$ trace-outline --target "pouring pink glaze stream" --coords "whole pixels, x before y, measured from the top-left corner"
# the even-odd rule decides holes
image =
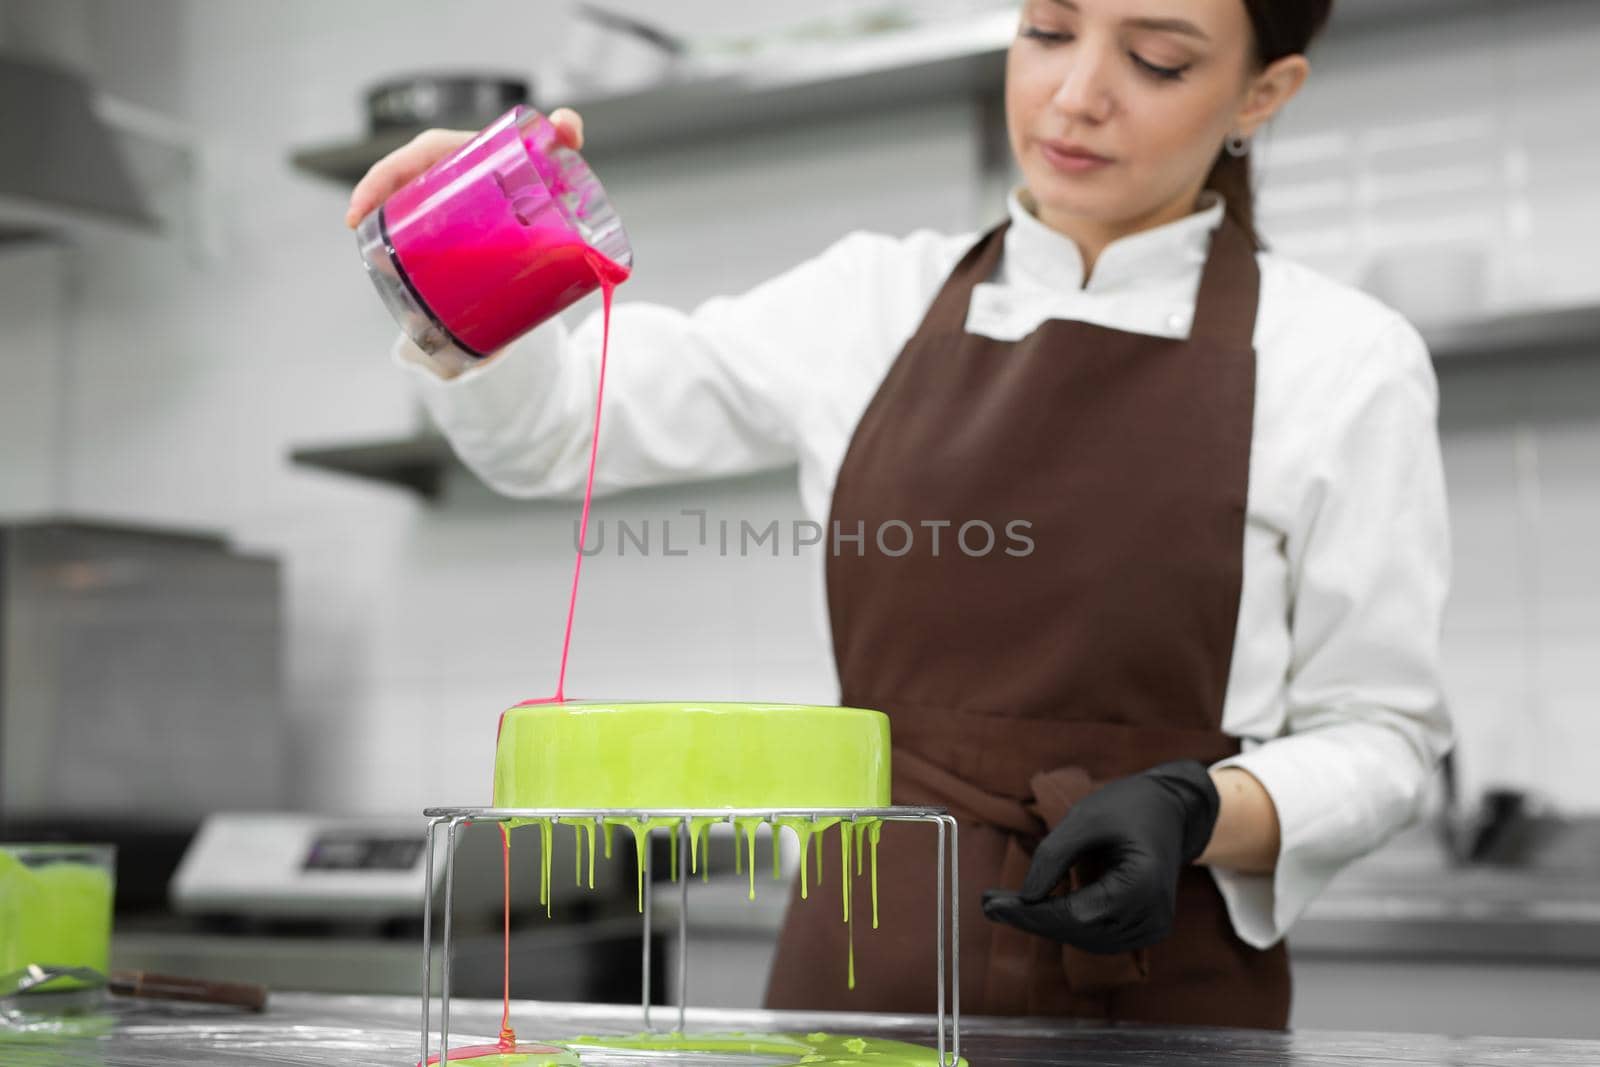
[[[556,690],[554,696],[524,701],[520,706],[564,703],[564,690],[584,554],[581,548],[585,543],[591,509],[609,346],[610,324],[615,288],[629,277],[629,270],[587,247],[583,260],[599,284],[603,300],[603,326],[602,347],[591,444],[580,523],[579,546],[575,556]],[[509,829],[502,823],[503,875],[504,879],[503,952],[503,1005],[499,1045],[483,1048],[506,1050],[516,1045],[516,1034],[509,1021],[509,945],[510,926]],[[545,840],[541,852],[548,852],[550,843]],[[451,1059],[466,1058],[453,1054]]]

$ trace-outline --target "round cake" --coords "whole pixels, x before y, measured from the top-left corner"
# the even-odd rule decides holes
[[[774,809],[809,807],[871,808],[888,806],[890,793],[890,735],[888,718],[882,712],[856,708],[777,704],[662,702],[640,703],[567,702],[516,706],[503,715],[496,750],[493,803],[497,808]]]

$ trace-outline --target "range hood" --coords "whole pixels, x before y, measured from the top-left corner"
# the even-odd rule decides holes
[[[40,236],[106,226],[154,231],[159,227],[119,150],[116,134],[96,114],[93,90],[82,78],[67,69],[35,59],[0,53],[0,184],[0,239]]]

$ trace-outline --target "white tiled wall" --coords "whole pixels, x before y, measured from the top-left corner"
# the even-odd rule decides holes
[[[505,704],[552,689],[570,564],[571,506],[499,502],[472,485],[452,484],[449,505],[431,509],[401,492],[290,466],[292,445],[405,435],[419,426],[404,380],[385,358],[390,329],[340,224],[343,191],[290,170],[290,147],[354,133],[361,86],[395,70],[471,66],[535,70],[557,50],[565,22],[554,1],[451,3],[151,0],[136,4],[0,0],[6,44],[42,48],[94,69],[106,88],[191,123],[198,151],[192,158],[147,146],[136,151],[172,235],[98,240],[75,251],[0,254],[0,310],[12,348],[0,366],[0,510],[43,508],[220,528],[287,561],[288,667],[300,804],[401,812],[485,795],[495,716]],[[1317,56],[1318,81],[1266,145],[1272,164],[1264,216],[1282,246],[1348,278],[1364,278],[1395,232],[1490,242],[1485,269],[1466,278],[1493,305],[1600,296],[1597,142],[1580,136],[1600,102],[1588,58],[1600,53],[1600,17],[1592,3],[1507,5],[1512,14],[1458,19],[1451,27],[1370,35]],[[1600,808],[1600,792],[1581,754],[1600,750],[1600,683],[1587,668],[1599,650],[1599,415],[1542,379],[1445,373],[1447,409],[1478,413],[1446,428],[1460,561],[1447,658],[1470,785],[1501,777],[1544,785],[1566,802]],[[636,240],[640,270],[630,295],[681,304],[749,284],[813,252],[852,227],[968,229],[985,218],[966,108],[931,108],[624,160],[603,172]],[[568,690],[593,695],[832,699],[807,559],[619,558],[609,553],[589,559]],[[600,504],[597,519],[664,519],[687,507],[764,522],[798,513],[792,490],[781,476],[652,492]],[[52,287],[52,258],[65,256],[84,279],[78,291]],[[1406,194],[1405,173],[1420,170],[1451,188]],[[1540,389],[1567,398],[1561,418],[1542,415]],[[1516,417],[1497,415],[1507,390],[1528,400]],[[1565,370],[1600,395],[1600,371]],[[1416,130],[1432,131],[1437,148],[1414,148]]]
[[[1440,24],[1389,28],[1336,40],[1314,55],[1315,81],[1266,141],[1263,217],[1276,246],[1349,280],[1366,284],[1421,321],[1600,299],[1600,144],[1592,135],[1600,94],[1593,58],[1600,54],[1600,8],[1587,3],[1518,3]],[[1566,806],[1600,810],[1600,785],[1590,769],[1600,742],[1600,501],[1600,338],[1568,356],[1489,366],[1441,365],[1442,421],[1457,563],[1445,642],[1445,672],[1461,735],[1458,758],[1468,794],[1493,783],[1529,788]]]
[[[4,354],[0,372],[0,499],[10,515],[40,515],[49,513],[57,504],[58,458],[55,429],[61,412],[63,377],[62,353],[66,342],[61,314],[62,294],[66,282],[62,255],[50,245],[30,243],[8,248],[0,246],[0,301],[9,351]]]

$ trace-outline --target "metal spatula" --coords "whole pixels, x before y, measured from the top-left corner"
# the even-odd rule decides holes
[[[180,1001],[231,1005],[258,1012],[264,1010],[267,998],[267,988],[259,984],[207,981],[135,971],[113,971],[108,976],[92,968],[32,964],[19,970],[0,975],[0,997],[9,997],[39,989],[59,980],[74,980],[92,987],[104,987],[113,995]]]

